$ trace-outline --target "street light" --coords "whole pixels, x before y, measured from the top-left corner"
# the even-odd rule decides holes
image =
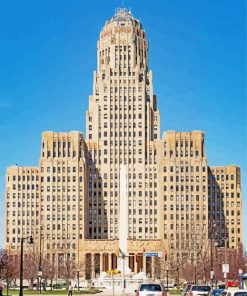
[[[41,295],[41,288],[42,282],[41,284],[42,274],[42,254],[41,247],[42,231],[42,227],[40,227],[40,232],[39,247],[39,267],[38,271],[39,287],[39,292]]]
[[[79,286],[80,273],[80,269],[78,267],[77,272],[77,279],[78,291],[80,291]]]
[[[166,269],[167,277],[167,292],[168,290],[168,281],[169,269],[167,265]]]
[[[24,240],[25,240],[29,239],[29,243],[32,244],[33,244],[33,237],[31,236],[27,236],[29,237],[22,237],[21,240],[21,245],[20,262],[20,287],[19,296],[23,296],[23,248]]]
[[[42,282],[41,284],[42,276],[42,272],[40,269],[38,272],[39,286],[39,294],[41,294],[41,290]]]
[[[195,278],[195,284],[197,284],[197,266],[196,265],[194,266],[195,272],[194,276]]]
[[[53,273],[52,275],[53,270],[51,267],[50,269],[51,283],[51,290],[53,290]]]
[[[211,284],[211,288],[213,288],[214,271],[213,265],[213,239],[215,239],[215,229],[217,225],[215,222],[213,225],[211,220],[211,229],[210,246],[210,269],[211,267],[210,274]],[[216,242],[214,242],[215,246],[216,244]]]
[[[228,248],[227,244],[228,238],[229,237],[225,236],[224,241],[224,248],[225,246],[224,251],[225,254],[224,255],[224,264],[227,264],[227,246]],[[229,288],[228,287],[228,285],[227,272],[224,273],[225,281],[225,289]]]

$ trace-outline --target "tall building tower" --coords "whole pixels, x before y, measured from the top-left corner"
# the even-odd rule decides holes
[[[148,42],[140,21],[134,18],[130,12],[125,9],[119,9],[115,15],[107,21],[101,32],[97,47],[97,70],[94,74],[93,94],[89,99],[89,110],[87,114],[87,142],[89,150],[88,160],[89,166],[89,201],[89,238],[118,238],[119,200],[120,181],[119,176],[121,164],[125,164],[127,168],[128,200],[129,206],[129,238],[154,239],[159,237],[157,215],[158,203],[157,188],[156,153],[153,142],[160,137],[159,116],[156,97],[153,92],[152,74],[148,67]]]
[[[228,247],[237,249],[242,241],[242,205],[241,186],[240,167],[232,165],[233,166],[216,166],[208,168],[208,186],[209,214],[209,218],[215,226],[214,232],[212,234],[212,238],[218,242],[218,246],[224,246],[225,242]]]
[[[159,176],[161,179],[161,195],[163,196],[164,224],[161,228],[163,232],[162,236],[168,240],[169,249],[172,254],[179,258],[180,263],[189,258],[196,259],[198,251],[195,249],[199,246],[204,244],[208,237],[208,182],[207,161],[205,147],[204,133],[200,131],[182,132],[169,131],[164,134],[163,141],[161,169]]]
[[[86,229],[84,224],[87,219],[87,210],[85,206],[87,183],[87,172],[85,162],[86,148],[82,133],[77,132],[63,133],[47,132],[43,132],[42,137],[40,164],[40,198],[41,202],[40,219],[40,234],[42,250],[47,255],[47,259],[53,261],[58,266],[67,261],[75,261],[78,265],[79,255],[79,242],[85,238]]]
[[[41,209],[40,192],[39,167],[24,167],[12,166],[7,168],[6,177],[6,191],[5,214],[5,235],[6,245],[9,245],[13,251],[20,251],[21,237],[33,236],[35,239],[39,239],[39,227],[40,223],[39,218]]]

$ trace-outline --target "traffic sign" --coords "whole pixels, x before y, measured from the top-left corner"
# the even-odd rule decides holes
[[[229,273],[229,264],[222,264],[222,272],[225,273]]]
[[[158,257],[159,255],[159,253],[157,252],[148,252],[144,253],[144,256],[147,257]]]

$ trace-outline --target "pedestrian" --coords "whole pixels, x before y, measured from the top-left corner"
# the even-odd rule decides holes
[[[71,284],[70,282],[68,289],[68,296],[72,296],[72,289],[73,289]],[[1,296],[1,295],[0,294],[0,296]]]

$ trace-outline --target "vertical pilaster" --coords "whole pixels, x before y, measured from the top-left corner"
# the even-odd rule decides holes
[[[137,257],[138,258],[137,255],[138,254],[135,254],[134,259],[134,272],[137,273],[137,259],[138,261]]]
[[[146,256],[143,256],[143,272],[147,273],[146,272],[147,270],[146,267]]]
[[[95,277],[95,254],[93,253],[91,253],[91,278],[94,279]]]
[[[151,257],[151,276],[154,280],[155,274],[155,257]]]
[[[101,274],[104,270],[105,272],[104,267],[104,253],[101,253],[99,254],[100,258],[100,272]]]
[[[112,268],[112,254],[111,253],[107,256],[110,256],[108,257],[109,259],[108,261],[109,263],[108,267],[110,271]]]
[[[85,280],[86,276],[86,264],[87,266],[86,261],[86,255],[84,252],[81,256],[81,260],[80,260],[82,268],[83,277]]]

